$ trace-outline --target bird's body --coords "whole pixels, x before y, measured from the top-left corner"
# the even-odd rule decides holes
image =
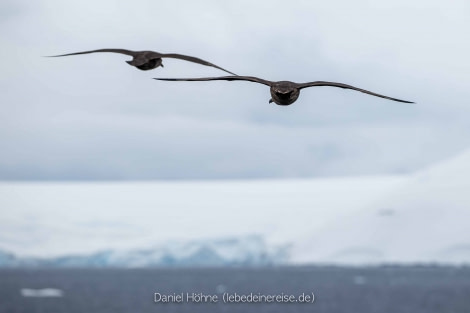
[[[52,56],[50,57],[58,57],[76,55],[103,52],[119,53],[131,56],[133,59],[129,61],[125,61],[130,65],[142,70],[150,70],[156,68],[160,66],[163,67],[162,58],[174,58],[183,60],[207,66],[211,66],[224,71],[233,75],[237,75],[216,65],[207,61],[191,56],[179,54],[171,53],[164,54],[153,51],[135,51],[123,49],[100,49],[96,50],[92,50]]]
[[[273,102],[279,105],[289,105],[296,101],[300,94],[300,90],[296,87],[295,83],[288,81],[278,81],[280,82],[275,82],[270,86],[270,90],[271,98],[269,102]]]
[[[300,94],[300,90],[307,87],[324,86],[339,87],[339,88],[356,90],[360,92],[398,102],[413,103],[413,102],[398,99],[386,96],[345,84],[332,82],[319,81],[303,83],[297,83],[289,81],[270,81],[250,76],[224,76],[220,77],[194,78],[154,78],[158,80],[171,81],[201,81],[224,80],[230,81],[239,80],[255,82],[266,85],[270,87],[271,98],[269,102],[273,102],[279,105],[286,106],[295,102],[298,98]]]

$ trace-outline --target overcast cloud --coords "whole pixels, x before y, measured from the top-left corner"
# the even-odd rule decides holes
[[[312,1],[150,1],[79,1],[39,0],[34,2],[5,0],[0,3],[0,179],[195,179],[218,178],[303,177],[338,175],[361,175],[411,172],[458,153],[470,146],[470,88],[470,41],[470,6],[467,1]],[[126,64],[127,56],[112,54],[94,54],[51,59],[44,56],[99,48],[121,48],[190,54],[207,60],[242,75],[250,75],[272,80],[312,81],[319,80],[342,82],[390,96],[418,102],[414,104],[398,103],[347,90],[323,87],[304,89],[298,101],[287,108],[269,104],[269,87],[249,82],[163,82],[150,79],[154,77],[197,77],[226,75],[217,69],[165,58],[164,68],[143,72]]]

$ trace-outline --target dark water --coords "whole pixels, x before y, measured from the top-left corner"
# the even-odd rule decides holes
[[[51,313],[100,312],[106,313],[137,312],[189,312],[193,313],[212,312],[317,312],[398,313],[402,312],[423,313],[470,313],[470,268],[432,267],[387,267],[365,268],[303,267],[280,267],[282,268],[234,269],[60,269],[26,270],[0,270],[0,313],[31,312]],[[221,297],[225,291],[231,295],[277,295],[292,296],[297,301],[302,294],[315,295],[314,303],[224,303]],[[23,288],[58,288],[64,292],[63,297],[45,298],[23,297],[19,291]],[[186,302],[186,293],[194,293],[219,297],[217,303],[202,303]],[[154,293],[165,295],[183,293],[183,303],[154,303]]]

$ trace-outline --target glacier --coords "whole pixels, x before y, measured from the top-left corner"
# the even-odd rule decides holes
[[[16,268],[21,267],[56,267],[60,268],[101,267],[137,268],[142,267],[173,267],[202,266],[206,267],[229,266],[265,266],[285,264],[288,259],[289,245],[268,246],[261,235],[250,235],[237,238],[230,238],[199,240],[186,242],[171,242],[148,249],[142,250],[118,251],[102,251],[87,255],[71,255],[49,258],[26,258],[18,257],[4,251],[0,251],[0,267]]]
[[[87,255],[106,250],[119,251],[140,250],[174,241],[185,242],[208,239],[238,238],[254,234],[262,235],[268,245],[290,244],[319,229],[379,198],[403,182],[406,177],[398,176],[381,176],[377,177],[347,177],[310,179],[216,181],[122,182],[0,182],[0,249],[22,257],[48,258],[69,255]]]

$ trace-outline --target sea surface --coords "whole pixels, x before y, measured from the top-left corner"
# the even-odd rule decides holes
[[[388,266],[384,267],[359,267],[353,268],[331,267],[287,267],[253,268],[133,269],[0,269],[0,313],[30,312],[51,313],[78,313],[99,312],[103,313],[146,312],[188,313],[217,312],[280,312],[304,312],[409,313],[470,313],[470,267],[411,266],[407,267]]]

